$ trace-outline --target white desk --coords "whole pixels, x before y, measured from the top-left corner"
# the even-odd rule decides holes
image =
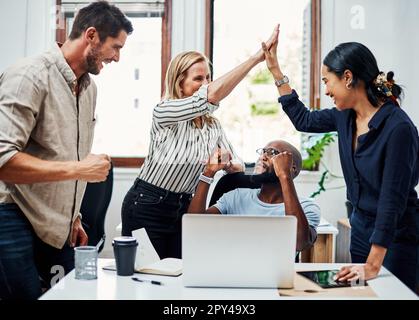
[[[112,259],[99,259],[98,280],[75,280],[74,275],[74,270],[71,272],[56,285],[39,298],[43,300],[131,300],[135,299],[140,300],[221,300],[229,299],[240,300],[251,300],[302,299],[304,298],[280,297],[277,289],[203,288],[185,288],[182,283],[182,277],[169,277],[139,274],[135,274],[138,278],[159,280],[164,284],[160,286],[147,283],[134,282],[130,277],[119,277],[112,271],[104,271],[101,267],[112,263]],[[379,299],[418,299],[416,295],[383,267],[379,277],[368,282],[370,286],[374,291]],[[296,271],[329,269],[340,268],[343,264],[320,264],[298,263],[296,267]],[[303,299],[313,299],[309,297]]]
[[[317,228],[317,234],[318,236],[314,246],[309,249],[302,252],[301,257],[301,262],[310,263],[335,263],[335,252],[336,236],[338,233],[338,229],[332,225],[326,220],[323,218],[321,218],[319,226]],[[122,222],[116,227],[116,231],[120,233],[122,232]]]

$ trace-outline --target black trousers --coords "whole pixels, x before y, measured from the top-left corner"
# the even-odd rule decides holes
[[[400,280],[413,291],[419,294],[419,246],[415,243],[400,240],[392,242],[388,248],[385,258],[383,262],[383,266],[396,276]],[[369,240],[374,229],[375,221],[371,218],[354,211],[351,216],[350,222],[351,226],[351,243],[350,248],[352,263],[366,263],[371,247]]]
[[[142,180],[137,179],[125,197],[122,206],[121,219],[122,217],[122,235],[127,236],[132,235],[132,231],[142,228],[145,228],[150,239],[161,259],[168,257],[181,258],[181,247],[182,215],[186,213],[192,197],[192,195],[187,193],[176,193],[157,187]]]

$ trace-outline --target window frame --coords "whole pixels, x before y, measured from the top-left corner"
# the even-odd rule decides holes
[[[320,110],[321,100],[321,63],[322,65],[321,56],[321,14],[322,0],[311,0],[310,7],[310,63],[309,86],[309,110]],[[206,55],[209,57],[211,62],[213,60],[214,14],[214,0],[206,0],[206,30],[205,45]]]
[[[172,19],[172,0],[165,0],[164,7],[164,11],[162,17],[162,24],[161,69],[161,94],[163,97],[165,77],[167,69],[171,59]],[[142,166],[145,160],[145,157],[111,157],[112,162],[114,167],[125,168],[138,168]],[[63,26],[63,28],[56,28],[56,41],[60,43],[64,43],[67,37],[67,17],[63,14],[62,14],[57,10],[56,26]],[[56,4],[57,8],[60,8],[62,4],[62,0],[56,0]]]
[[[310,95],[309,99],[310,103],[310,110],[320,110],[320,98],[321,92],[320,88],[321,70],[321,0],[311,0],[311,42],[310,73]]]
[[[320,89],[321,69],[321,0],[311,0],[311,18],[310,22],[311,26],[310,33],[311,38],[310,59],[310,74],[309,81],[310,85],[309,96],[310,110],[320,110],[320,98],[321,90]],[[214,0],[206,0],[205,9],[206,26],[205,47],[205,52],[211,61],[213,60],[214,12]]]
[[[205,0],[205,54],[211,62],[212,60],[213,62],[213,48],[214,26],[214,0]],[[212,69],[212,65],[211,63],[211,67]]]
[[[320,86],[321,52],[321,0],[311,0],[311,46],[310,50],[311,54],[310,59],[310,109],[315,110],[320,109]],[[164,88],[164,84],[166,72],[171,59],[172,20],[172,0],[166,0],[164,6],[164,12],[162,18],[162,30],[161,81],[161,93],[163,96]],[[214,14],[214,0],[205,0],[205,53],[211,62],[213,58]],[[115,167],[132,168],[138,168],[144,163],[145,157],[112,157],[112,161]],[[57,14],[56,26],[64,26],[64,28],[56,28],[56,41],[62,43],[65,41],[67,32],[66,27],[66,19],[63,15]],[[61,0],[56,0],[57,7],[61,6]]]

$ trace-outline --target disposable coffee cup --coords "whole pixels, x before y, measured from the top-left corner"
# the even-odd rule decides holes
[[[133,275],[135,266],[136,251],[137,249],[138,243],[135,237],[123,236],[121,237],[117,237],[113,239],[112,243],[114,254],[116,266],[117,275],[122,276],[128,276]]]

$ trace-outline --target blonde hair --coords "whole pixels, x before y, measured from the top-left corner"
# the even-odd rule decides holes
[[[179,54],[171,60],[166,73],[165,84],[165,88],[164,99],[179,99],[184,98],[182,94],[181,86],[187,75],[187,72],[191,66],[195,64],[201,62],[205,62],[207,65],[210,73],[210,63],[208,58],[204,55],[196,51],[186,51]],[[211,125],[214,121],[214,118],[208,114],[207,115],[196,118],[193,121],[196,126],[198,126],[199,120],[200,117],[203,122],[206,122]],[[211,72],[210,74],[211,79]]]

